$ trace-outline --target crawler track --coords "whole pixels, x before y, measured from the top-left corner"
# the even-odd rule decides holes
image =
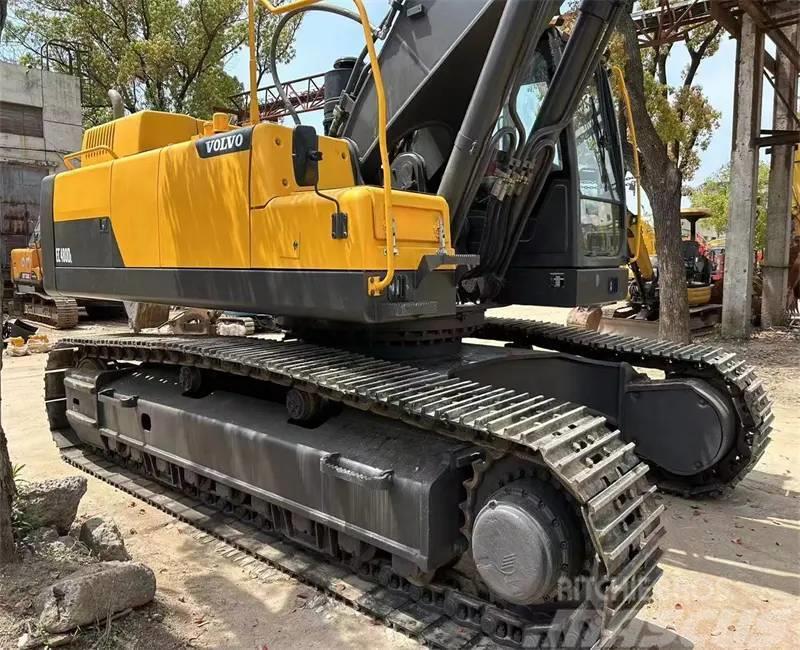
[[[244,551],[271,562],[435,647],[490,647],[494,642],[522,647],[559,647],[590,644],[607,648],[648,599],[661,572],[657,565],[664,528],[659,519],[664,507],[654,504],[654,490],[645,477],[648,468],[633,454],[633,444],[622,441],[619,431],[610,431],[603,418],[588,413],[585,407],[448,377],[440,373],[309,344],[248,339],[181,337],[118,336],[68,339],[49,356],[45,395],[52,430],[66,460],[214,534]],[[584,592],[584,600],[559,618],[523,618],[511,611],[463,593],[446,583],[415,587],[385,568],[356,577],[345,567],[297,559],[307,556],[293,546],[248,528],[249,512],[239,504],[221,504],[238,518],[200,509],[201,499],[173,493],[125,468],[95,458],[90,450],[70,442],[63,385],[64,372],[83,358],[199,367],[294,387],[440,435],[474,442],[484,448],[525,458],[542,468],[567,492],[582,515],[585,541],[592,549],[591,583],[594,588]]]
[[[77,301],[72,298],[64,297],[55,297],[38,292],[17,294],[16,298],[22,303],[20,317],[58,329],[68,329],[73,328],[78,324],[79,312]]]
[[[754,368],[724,349],[698,344],[679,344],[648,339],[595,332],[576,327],[536,321],[498,318],[487,318],[485,324],[476,335],[480,338],[508,341],[516,345],[527,347],[533,346],[610,361],[625,361],[635,366],[663,370],[668,377],[697,377],[707,380],[727,391],[734,403],[737,416],[737,440],[733,450],[713,468],[688,482],[677,476],[658,476],[658,484],[662,489],[685,496],[719,493],[736,485],[756,464],[764,453],[769,442],[773,422],[772,405],[762,380],[757,378]]]

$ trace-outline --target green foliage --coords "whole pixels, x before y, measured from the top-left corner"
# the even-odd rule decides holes
[[[718,51],[723,32],[718,25],[712,23],[692,29],[685,35],[683,43],[689,53],[690,61],[682,72],[679,79],[671,80],[667,78],[667,62],[672,51],[673,44],[642,48],[640,51],[644,73],[644,86],[646,101],[646,111],[665,146],[669,157],[676,165],[684,180],[691,180],[699,167],[701,153],[707,149],[712,135],[719,125],[721,114],[710,104],[701,87],[693,83],[701,62]],[[611,63],[625,69],[627,60],[620,38],[614,38],[609,49]],[[658,4],[653,0],[642,0],[639,4],[641,9],[654,8]]]
[[[25,513],[20,506],[16,493],[12,499],[11,520],[15,538],[20,539],[32,530],[36,528],[36,522]],[[26,483],[26,480],[21,478],[21,473],[25,466],[21,464],[13,464],[11,468],[11,475],[13,483],[17,486],[17,492],[20,485]]]
[[[231,106],[230,96],[243,90],[242,83],[225,71],[225,65],[247,40],[246,0],[16,0],[4,37],[4,53],[22,64],[38,67],[41,63],[41,51],[45,43],[58,41],[80,50],[80,66],[85,78],[82,89],[86,123],[92,125],[110,118],[108,90],[114,87],[121,93],[126,109],[131,112],[147,109],[189,113],[198,117],[209,118],[215,107]],[[263,74],[269,44],[278,19],[258,12],[259,73]],[[294,54],[292,43],[297,26],[297,22],[281,37],[277,59],[285,64]],[[51,69],[67,71],[70,63],[68,50],[50,46]]]
[[[688,194],[690,198],[692,207],[708,209],[713,215],[699,222],[709,225],[715,229],[720,236],[724,236],[727,230],[730,186],[730,165],[726,165],[697,187],[689,190]],[[768,196],[769,165],[761,160],[758,172],[757,211],[755,234],[755,249],[764,249],[766,236],[766,219]]]
[[[26,465],[23,464],[13,464],[11,472],[13,482],[17,485],[27,482],[21,478],[21,474]]]

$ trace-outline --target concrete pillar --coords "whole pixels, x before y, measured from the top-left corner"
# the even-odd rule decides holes
[[[792,145],[773,146],[770,170],[765,254],[763,264],[763,292],[761,313],[762,327],[785,324],[786,310],[786,296],[790,242],[791,238],[792,171],[794,166],[794,153]],[[776,53],[775,92],[773,130],[789,130],[800,129],[792,114],[780,98],[778,92],[794,107],[796,103],[798,71],[779,48]],[[800,47],[800,29],[794,26],[784,31],[789,40]]]
[[[758,150],[754,141],[760,135],[763,55],[763,35],[746,12],[742,15],[740,35],[737,44],[733,139],[731,161],[728,225],[726,242],[723,308],[721,330],[722,336],[728,338],[745,338],[749,336],[751,328],[752,285],[754,230],[756,213]]]

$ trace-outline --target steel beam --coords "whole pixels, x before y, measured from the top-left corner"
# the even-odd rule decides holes
[[[739,0],[739,3],[742,8],[755,22],[760,29],[766,32],[768,36],[775,44],[779,52],[783,53],[796,68],[800,70],[800,52],[793,42],[773,20],[772,16],[768,12],[761,3],[758,3],[753,0]],[[782,19],[781,24],[785,23]]]
[[[762,265],[763,281],[763,292],[761,310],[762,327],[768,327],[785,324],[789,255],[791,235],[792,176],[794,164],[794,147],[789,143],[776,143],[772,150],[769,181],[769,195],[767,209],[767,223],[765,257]],[[780,48],[776,55],[775,94],[773,105],[773,131],[794,134],[795,142],[800,138],[800,125],[792,108],[796,105],[798,70]],[[800,29],[793,27],[787,30],[786,37],[795,44],[800,45]]]
[[[741,33],[737,42],[736,69],[737,100],[734,104],[734,128],[731,161],[729,215],[726,248],[722,326],[722,336],[729,338],[748,338],[751,328],[753,253],[757,192],[758,148],[755,141],[760,129],[764,35],[749,14],[743,14],[741,20]]]

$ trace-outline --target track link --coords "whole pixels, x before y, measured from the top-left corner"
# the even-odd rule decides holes
[[[479,338],[506,341],[518,346],[529,347],[533,346],[603,360],[624,361],[636,366],[662,370],[670,377],[697,377],[705,379],[727,391],[734,403],[737,416],[737,440],[732,451],[713,468],[701,476],[699,482],[685,483],[678,476],[658,477],[660,489],[683,496],[713,495],[735,486],[752,470],[766,450],[773,427],[772,403],[761,380],[757,378],[754,368],[736,355],[721,348],[699,344],[681,344],[642,338],[595,332],[577,327],[530,320],[495,318],[486,318],[485,324],[475,336]]]
[[[445,647],[484,647],[489,641],[527,647],[562,647],[580,641],[591,628],[594,647],[608,647],[651,596],[654,584],[662,572],[656,564],[661,552],[658,544],[665,531],[660,519],[663,508],[654,502],[654,489],[645,478],[648,468],[633,454],[633,444],[622,441],[620,431],[610,431],[605,420],[574,404],[451,378],[444,374],[314,345],[251,338],[123,336],[95,338],[69,338],[50,354],[46,379],[46,403],[55,440],[63,440],[66,405],[63,390],[64,372],[84,357],[110,361],[134,361],[196,367],[245,376],[294,387],[442,435],[469,441],[502,454],[513,453],[548,469],[552,478],[571,496],[583,519],[585,541],[594,551],[591,588],[582,592],[584,600],[565,619],[545,625],[523,620],[491,604],[454,591],[451,587],[434,585],[452,605],[444,610],[421,600],[413,602],[419,616],[413,634],[428,643]],[[67,461],[97,474],[90,463],[98,463],[86,450],[65,445],[61,452]],[[250,553],[253,541],[226,521],[231,532],[208,530]],[[123,489],[130,476],[114,477],[106,465],[102,478]],[[437,625],[452,627],[453,633],[441,644],[430,637],[441,638]],[[462,628],[475,628],[477,622],[484,636],[464,638]],[[197,508],[182,497],[182,503],[168,510],[178,516],[185,507]],[[395,624],[382,601],[377,610],[382,620]]]

